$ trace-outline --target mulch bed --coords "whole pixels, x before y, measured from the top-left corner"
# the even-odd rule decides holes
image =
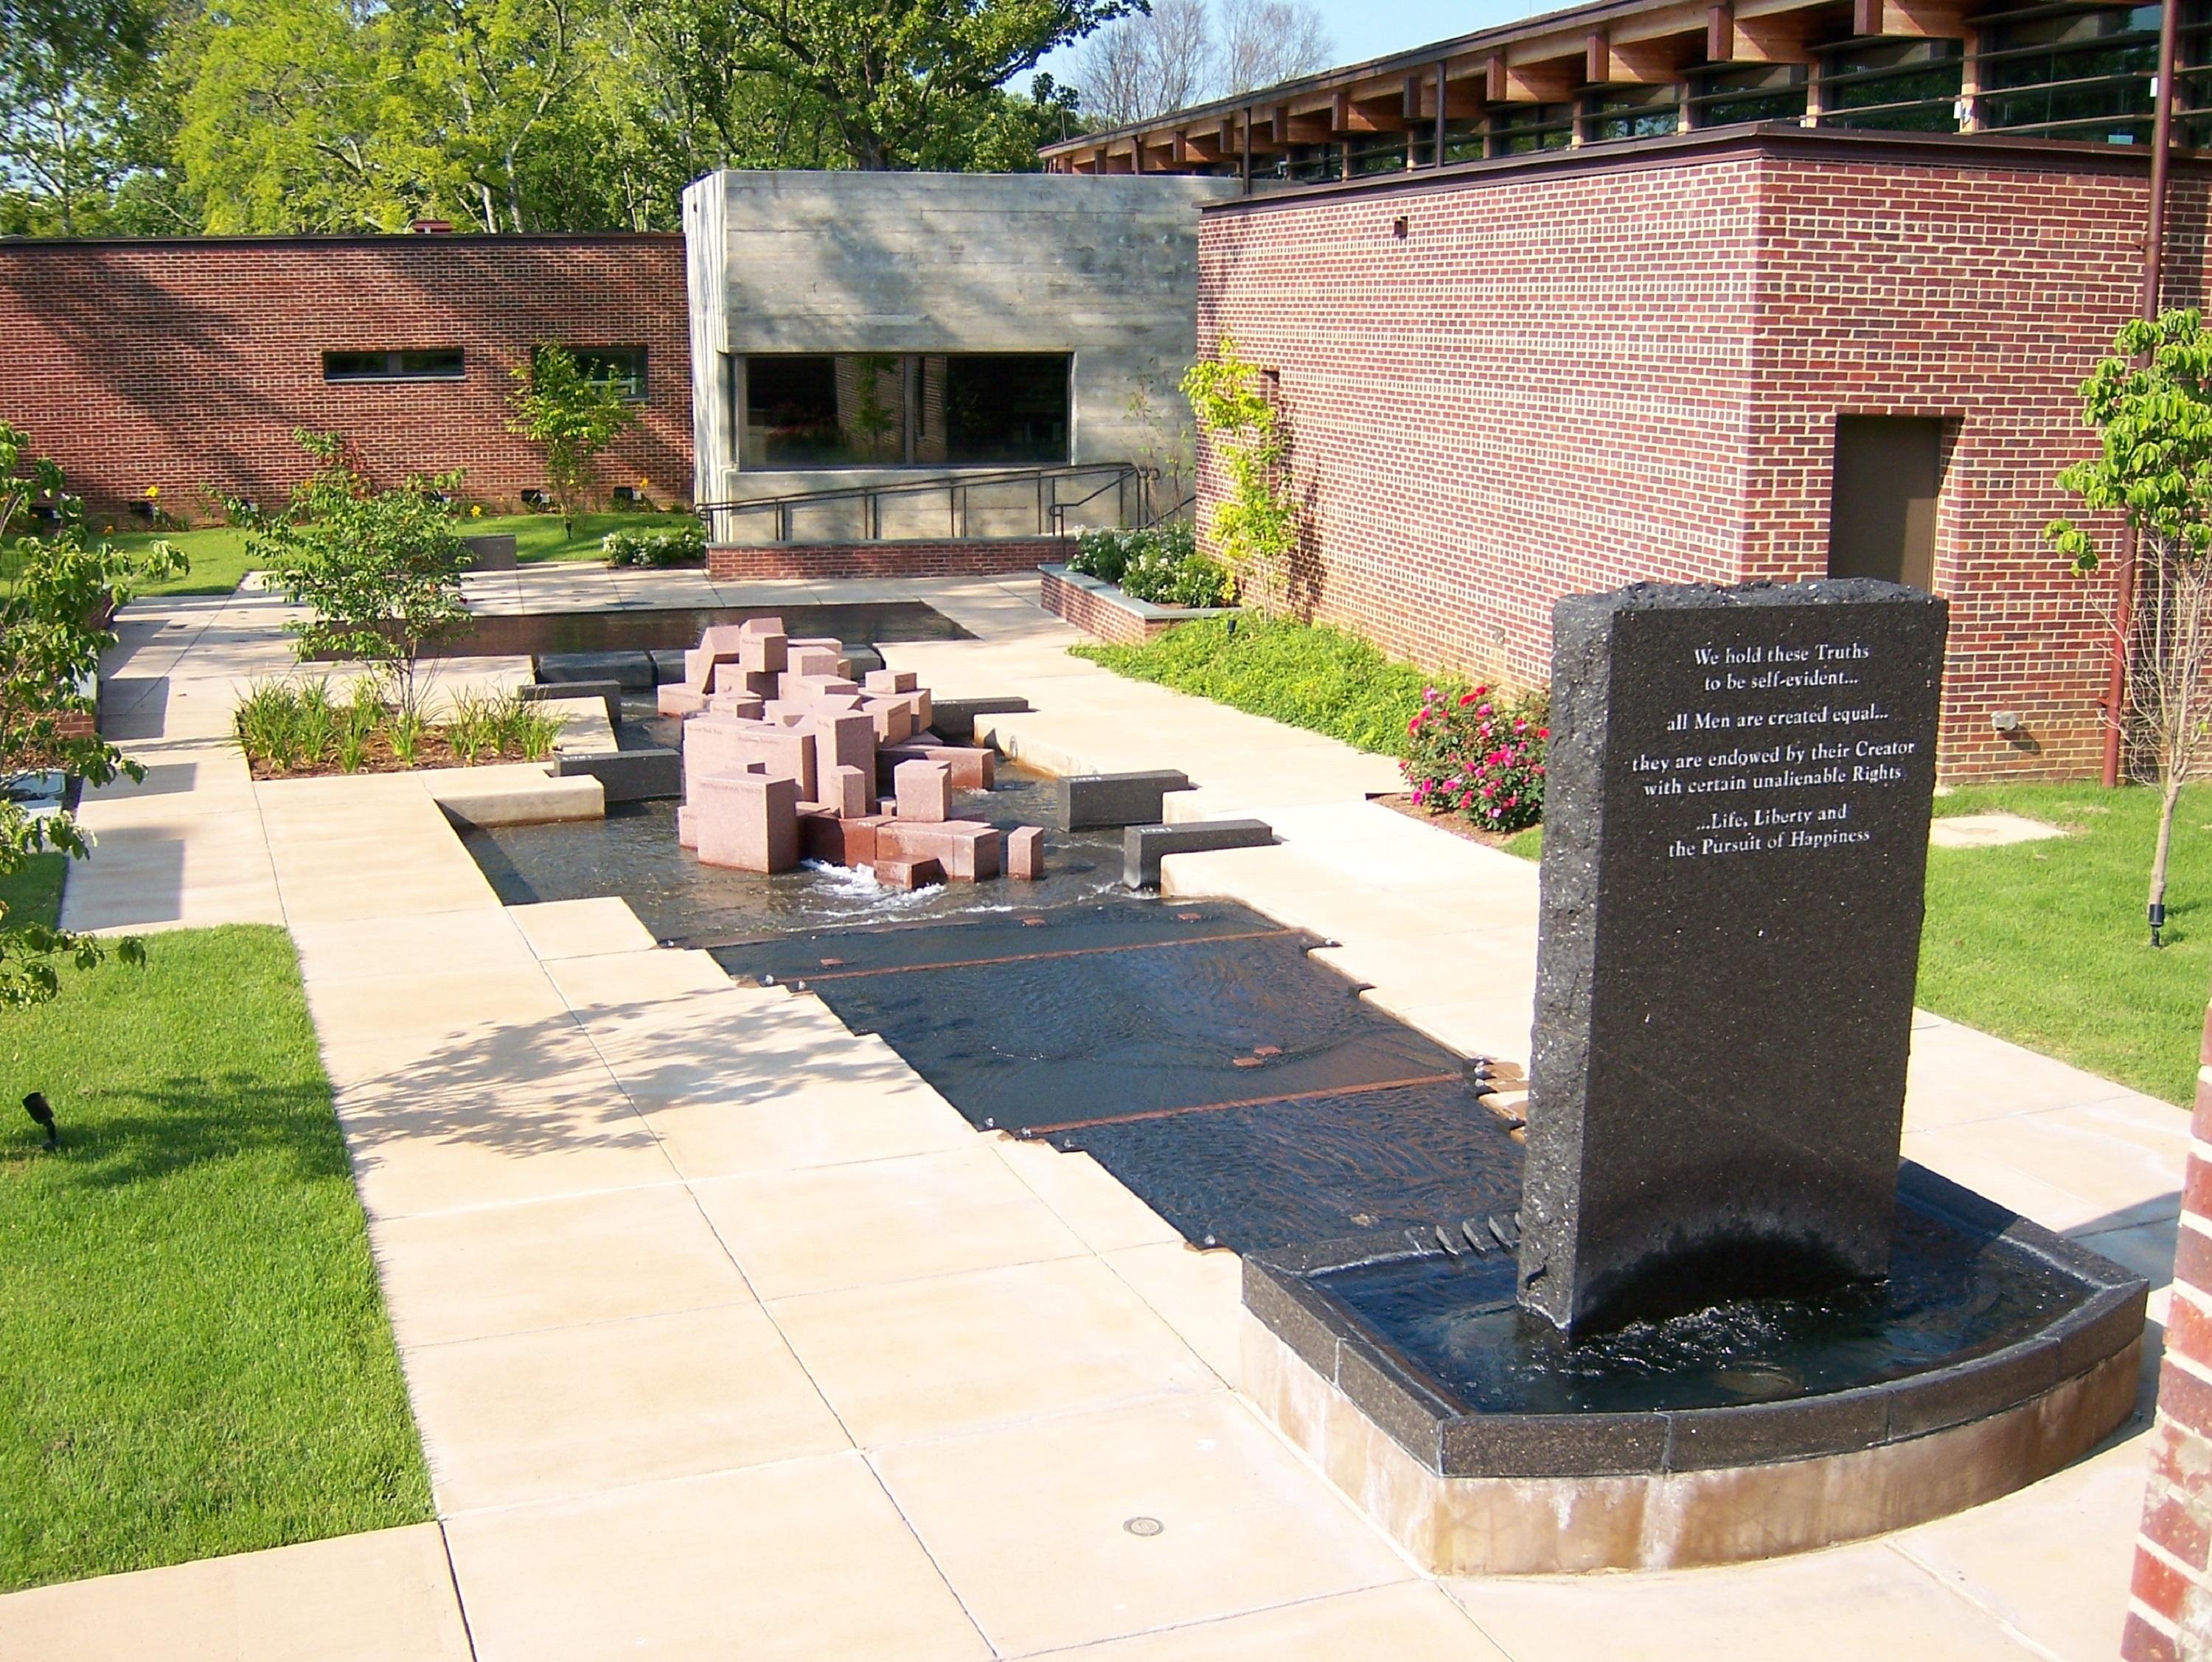
[[[1457,809],[1438,814],[1414,803],[1411,793],[1398,793],[1370,798],[1378,804],[1413,819],[1447,831],[1463,839],[1500,849],[1520,832],[1500,832],[1480,827],[1471,815]]]

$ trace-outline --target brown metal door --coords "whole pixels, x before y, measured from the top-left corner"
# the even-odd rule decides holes
[[[1932,586],[1936,504],[1941,488],[1942,422],[1937,419],[1844,416],[1837,419],[1829,560],[1829,575],[1875,577],[1927,589]]]

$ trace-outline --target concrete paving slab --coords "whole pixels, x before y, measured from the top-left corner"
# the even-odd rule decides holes
[[[1000,1134],[988,1141],[1006,1164],[1092,1251],[1103,1253],[1120,1248],[1152,1244],[1182,1244],[1181,1234],[1085,1152],[1063,1152],[1045,1142],[1022,1141]]]
[[[656,943],[625,902],[611,897],[536,904],[507,908],[508,915],[538,957],[544,960],[649,949]]]
[[[850,1441],[767,1315],[751,1303],[411,1348],[404,1359],[441,1512],[448,1515],[823,1454],[849,1447]]]
[[[708,1068],[679,1083],[663,1075],[634,1081],[627,1072],[617,1073],[676,1171],[687,1179],[768,1173],[968,1149],[975,1140],[973,1130],[954,1108],[918,1079],[898,1077],[889,1063],[883,1063],[880,1081],[803,1079],[755,1084],[740,1100],[720,1074]]]
[[[1082,1242],[986,1147],[972,1145],[952,1152],[697,1181],[694,1191],[757,1294],[765,1300],[1087,1254]]]
[[[1107,1266],[1096,1258],[1083,1257],[864,1287],[777,1300],[768,1309],[809,1374],[858,1444],[872,1450],[1064,1412],[1218,1388],[1218,1381],[1167,1324]]]
[[[684,1186],[672,1184],[377,1221],[371,1239],[396,1336],[405,1348],[751,1302],[750,1292]]]
[[[0,1598],[0,1656],[23,1662],[470,1662],[472,1654],[438,1525],[424,1524],[41,1588]]]
[[[1934,847],[1950,849],[1998,847],[2063,837],[2069,833],[2061,826],[2005,812],[1983,814],[1953,816],[1936,819],[1931,825],[1930,842]]]
[[[1243,1327],[1242,1259],[1227,1250],[1201,1251],[1179,1241],[1106,1251],[1104,1261],[1150,1305],[1224,1383],[1235,1387],[1240,1381]]]
[[[905,1662],[981,1662],[993,1654],[860,1456],[844,1453],[612,1492],[572,1501],[471,1514],[448,1525],[457,1574],[465,1590],[477,1662],[605,1662],[614,1657],[708,1658],[742,1653],[747,1662],[850,1662],[878,1658]]]
[[[1226,1392],[1209,1392],[878,1451],[871,1458],[893,1498],[978,1625],[1003,1655],[1066,1647],[1412,1579],[1412,1572],[1370,1525]],[[1159,1523],[1158,1533],[1137,1534],[1127,1525],[1139,1518]]]
[[[1431,1584],[1404,1584],[1299,1602],[1285,1607],[1055,1653],[1064,1662],[1347,1662],[1351,1658],[1388,1658],[1392,1662],[1510,1662],[1504,1653],[1491,1644],[1449,1596]]]

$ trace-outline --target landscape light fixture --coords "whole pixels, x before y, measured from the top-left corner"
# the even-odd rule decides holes
[[[44,1129],[46,1135],[46,1148],[52,1149],[58,1148],[58,1135],[53,1111],[41,1092],[33,1091],[22,1098],[22,1105],[32,1119]]]

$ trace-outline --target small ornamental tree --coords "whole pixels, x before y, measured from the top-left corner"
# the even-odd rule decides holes
[[[467,618],[459,581],[469,557],[453,522],[453,493],[459,487],[460,473],[412,478],[400,489],[378,492],[347,460],[339,436],[301,430],[295,436],[319,462],[314,475],[294,490],[286,514],[249,538],[249,548],[291,600],[311,609],[308,619],[294,626],[301,657],[332,654],[368,660],[391,674],[400,710],[410,716],[420,713],[417,664],[423,648],[456,629]]]
[[[1268,396],[1256,367],[1238,356],[1233,339],[1224,335],[1218,341],[1214,357],[1193,363],[1181,383],[1200,428],[1218,448],[1229,481],[1228,496],[1213,508],[1210,529],[1221,558],[1243,583],[1255,574],[1270,592],[1279,592],[1285,564],[1297,545],[1297,512],[1287,485],[1288,441],[1279,409]]]
[[[2117,335],[2113,351],[2081,386],[2087,422],[2100,434],[2100,454],[2063,470],[2057,482],[2092,511],[2121,513],[2133,529],[2139,550],[2133,615],[2119,617],[2117,587],[2096,591],[2125,669],[2122,707],[2109,711],[2137,776],[2158,784],[2162,798],[2147,895],[2152,945],[2160,945],[2173,819],[2181,788],[2205,770],[2208,725],[2207,671],[2212,669],[2212,334],[2192,308],[2127,323]],[[2045,534],[2081,580],[2093,579],[2102,568],[2102,555],[2093,533],[2069,519],[2049,523]]]
[[[107,621],[140,586],[185,570],[184,556],[165,541],[134,556],[86,535],[82,502],[67,495],[58,466],[28,456],[28,435],[0,422],[0,539],[35,504],[53,510],[58,523],[49,536],[19,538],[0,560],[0,785],[10,786],[40,774],[60,772],[95,786],[144,776],[143,767],[88,730],[100,655],[117,639]],[[0,1008],[20,1008],[51,1000],[59,990],[58,965],[65,961],[88,969],[100,961],[109,942],[12,916],[0,901]],[[91,842],[67,812],[34,818],[7,793],[0,792],[0,877],[15,873],[33,855],[47,850],[83,859]],[[144,959],[140,942],[127,939],[113,943],[118,958],[134,964]]]
[[[594,460],[620,432],[635,423],[637,416],[610,376],[588,374],[567,350],[550,344],[538,347],[529,362],[513,370],[517,385],[509,400],[509,430],[535,444],[544,460],[549,482],[562,513],[564,533],[573,536],[575,516],[587,502]]]

